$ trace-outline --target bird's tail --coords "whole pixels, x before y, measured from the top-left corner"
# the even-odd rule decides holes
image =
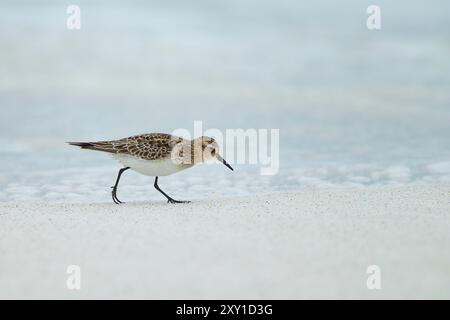
[[[66,142],[70,145],[81,147],[83,149],[96,149],[95,144],[90,142]]]
[[[115,151],[114,146],[111,142],[107,141],[101,141],[99,142],[66,142],[69,144],[75,146],[81,147],[82,149],[86,149],[98,151],[113,153],[116,153],[116,149]]]
[[[116,153],[120,151],[116,148],[118,141],[99,141],[95,142],[66,142],[72,146],[76,146],[82,148],[80,149],[85,149],[99,151],[107,152],[112,153]]]

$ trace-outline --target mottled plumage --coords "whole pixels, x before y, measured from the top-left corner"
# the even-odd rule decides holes
[[[117,140],[92,142],[71,142],[68,144],[79,146],[84,149],[88,149],[112,153],[115,154],[121,154],[133,156],[143,160],[158,160],[170,157],[173,148],[178,144],[183,142],[187,144],[191,142],[180,137],[162,133],[151,133],[147,134],[137,135]]]
[[[84,149],[106,152],[112,154],[114,158],[121,162],[125,167],[120,170],[115,184],[113,187],[112,198],[115,203],[121,203],[116,194],[119,181],[122,174],[126,170],[131,169],[145,175],[151,176],[155,176],[155,188],[163,194],[171,203],[180,202],[171,198],[160,189],[158,185],[158,176],[166,176],[191,167],[199,163],[212,159],[216,159],[220,161],[233,171],[231,167],[218,153],[219,146],[213,138],[203,136],[193,140],[189,140],[169,134],[159,133],[150,133],[148,134],[137,135],[117,140],[92,142],[69,142],[70,145],[78,146]]]

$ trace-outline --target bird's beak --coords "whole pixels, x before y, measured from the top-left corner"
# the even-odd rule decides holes
[[[224,159],[219,155],[216,156],[219,161],[221,162],[231,170],[234,171],[234,169],[224,160],[226,159]]]

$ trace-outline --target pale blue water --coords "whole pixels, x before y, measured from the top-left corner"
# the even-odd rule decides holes
[[[0,201],[109,201],[109,189],[120,166],[106,155],[81,151],[65,145],[64,141],[110,139],[146,132],[171,132],[178,128],[193,129],[193,120],[202,120],[205,128],[273,128],[280,129],[280,174],[271,177],[261,176],[257,166],[237,165],[233,174],[223,166],[203,166],[161,179],[160,186],[178,199],[192,199],[210,196],[236,195],[332,186],[345,187],[421,183],[450,182],[450,3],[446,1],[377,1],[382,11],[382,30],[370,32],[365,26],[367,2],[355,1],[287,1],[130,1],[126,3],[105,1],[76,1],[81,8],[81,31],[66,30],[66,4],[59,1],[2,1],[0,5]],[[133,173],[126,173],[118,196],[123,200],[162,199],[152,186],[152,179]]]

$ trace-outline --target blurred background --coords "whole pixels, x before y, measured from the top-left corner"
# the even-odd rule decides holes
[[[109,140],[147,132],[170,132],[179,128],[193,129],[193,120],[202,120],[204,128],[280,129],[280,172],[274,176],[260,176],[258,166],[237,165],[233,174],[222,166],[200,166],[160,180],[160,186],[175,198],[185,199],[326,187],[366,187],[392,184],[450,182],[450,1],[379,1],[375,3],[357,0],[334,1],[262,0],[126,1],[0,1],[0,201],[42,201],[109,202],[109,194],[120,166],[106,154],[83,151],[66,145],[65,141]],[[118,196],[123,201],[156,199],[164,200],[153,188],[153,178],[129,172],[123,177]],[[381,6],[381,31],[369,31],[366,26],[366,8],[372,4]],[[67,8],[71,3],[81,7],[81,30],[66,29]]]

